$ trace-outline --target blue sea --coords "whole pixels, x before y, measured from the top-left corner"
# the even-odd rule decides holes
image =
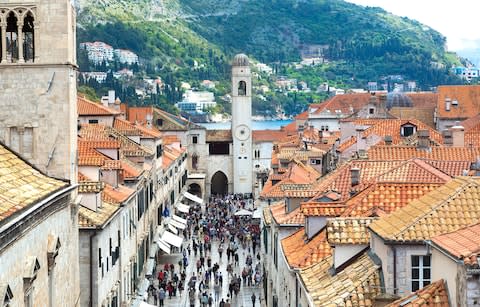
[[[289,124],[293,121],[291,120],[267,120],[263,121],[252,121],[252,129],[255,130],[280,130],[281,127]],[[213,130],[218,129],[220,130],[225,129],[230,129],[231,127],[231,122],[220,122],[216,123],[197,123],[200,125],[205,127],[209,130]]]

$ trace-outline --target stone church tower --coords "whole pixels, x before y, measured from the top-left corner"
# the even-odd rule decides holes
[[[14,2],[0,1],[0,140],[19,153],[37,167],[49,175],[59,178],[69,179],[72,183],[76,183],[77,119],[76,94],[76,23],[74,10],[69,0],[54,0],[32,1],[19,0]]]
[[[231,126],[233,141],[233,193],[252,193],[253,189],[252,170],[253,165],[252,160],[252,142],[251,119],[252,92],[251,85],[251,74],[249,64],[249,60],[247,56],[243,54],[239,54],[234,57],[232,65],[232,128]]]

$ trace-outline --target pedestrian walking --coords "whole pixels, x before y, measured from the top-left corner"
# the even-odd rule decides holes
[[[158,291],[158,300],[160,305],[158,306],[164,306],[164,300],[166,296],[165,290],[161,287],[160,287]]]
[[[255,307],[256,298],[255,293],[252,293],[251,298],[252,302],[252,306]]]

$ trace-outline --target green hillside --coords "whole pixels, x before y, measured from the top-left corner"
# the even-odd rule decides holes
[[[401,76],[406,80],[416,81],[422,90],[441,84],[460,83],[458,79],[449,74],[449,68],[458,62],[456,55],[445,52],[445,36],[413,20],[392,15],[379,8],[366,8],[339,0],[123,0],[82,0],[77,4],[80,8],[78,16],[78,42],[101,40],[117,48],[131,49],[143,59],[137,69],[147,75],[158,75],[172,84],[172,89],[180,81],[187,81],[195,85],[200,80],[207,79],[220,81],[219,96],[228,92],[229,60],[237,53],[242,52],[257,60],[271,65],[277,74],[305,81],[312,90],[324,82],[345,88],[364,87],[368,81],[380,81],[392,76]],[[289,104],[288,113],[300,112],[306,103],[321,98],[316,94],[287,95],[287,99],[273,93],[266,96],[268,101],[253,103],[259,107],[263,104],[272,112],[280,104],[282,108]],[[313,48],[319,52],[324,64],[297,69],[285,64],[301,60],[301,53]],[[181,93],[172,93],[162,98],[164,104],[178,98]],[[81,70],[95,70],[79,56]],[[271,85],[276,78],[272,76],[261,81]]]

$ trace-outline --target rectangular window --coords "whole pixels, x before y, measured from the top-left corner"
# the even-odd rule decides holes
[[[431,255],[421,256],[411,255],[411,282],[412,292],[424,287],[431,283]]]
[[[163,126],[163,119],[158,119],[156,120],[157,126]]]
[[[89,124],[98,124],[98,119],[91,119],[87,122],[89,122]]]
[[[193,144],[197,144],[198,142],[198,137],[197,136],[193,136],[192,138],[192,142]]]
[[[156,156],[157,158],[161,157],[162,153],[162,146],[160,143],[158,146],[157,144],[156,151]]]
[[[98,251],[98,259],[99,267],[103,266],[102,265],[102,259],[101,248],[99,248]]]

